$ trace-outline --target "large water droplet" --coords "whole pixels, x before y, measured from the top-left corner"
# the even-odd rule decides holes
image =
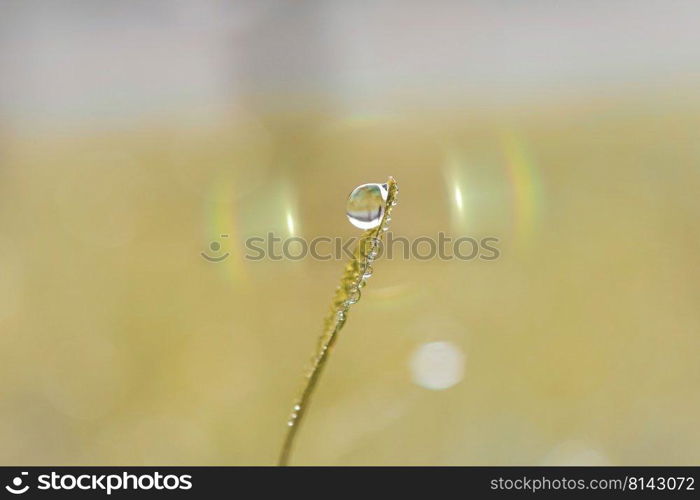
[[[363,229],[370,229],[378,226],[381,222],[385,208],[385,204],[388,194],[388,188],[386,184],[377,184],[372,183],[358,186],[350,193],[347,203],[346,211],[349,221],[356,227]]]

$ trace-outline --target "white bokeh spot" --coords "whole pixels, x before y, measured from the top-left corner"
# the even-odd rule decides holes
[[[450,388],[462,380],[464,373],[465,356],[459,347],[451,342],[439,341],[424,344],[417,348],[410,359],[410,368],[413,382],[421,387],[432,390],[442,390]]]

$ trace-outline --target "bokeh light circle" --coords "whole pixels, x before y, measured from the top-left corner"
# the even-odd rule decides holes
[[[442,390],[450,388],[462,380],[464,373],[465,356],[460,348],[451,342],[439,341],[422,344],[413,354],[410,361],[410,368],[413,382],[421,387],[432,390]]]

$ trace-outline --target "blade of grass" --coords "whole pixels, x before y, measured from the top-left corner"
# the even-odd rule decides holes
[[[353,257],[346,265],[339,285],[337,289],[328,315],[325,320],[323,331],[305,377],[300,394],[294,405],[288,423],[288,427],[277,465],[284,466],[288,465],[297,433],[328,357],[340,331],[345,324],[349,307],[358,301],[365,278],[372,272],[371,267],[380,245],[383,234],[388,228],[390,217],[397,200],[398,186],[393,177],[389,177],[387,184],[388,192],[384,214],[381,223],[376,227],[364,232],[353,252]]]

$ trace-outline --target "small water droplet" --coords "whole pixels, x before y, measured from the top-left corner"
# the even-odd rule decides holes
[[[350,304],[353,304],[359,301],[361,294],[361,293],[359,289],[360,288],[354,287],[348,290],[348,296],[346,302]]]
[[[363,276],[364,278],[368,278],[372,276],[373,272],[373,270],[372,266],[368,264],[365,269]]]
[[[370,229],[378,226],[381,222],[385,209],[388,193],[386,184],[372,184],[359,185],[353,190],[349,196],[346,207],[346,213],[349,221],[356,227],[363,229]]]
[[[374,260],[378,256],[381,243],[381,240],[377,238],[373,238],[370,242],[368,251],[366,256],[369,261]]]

